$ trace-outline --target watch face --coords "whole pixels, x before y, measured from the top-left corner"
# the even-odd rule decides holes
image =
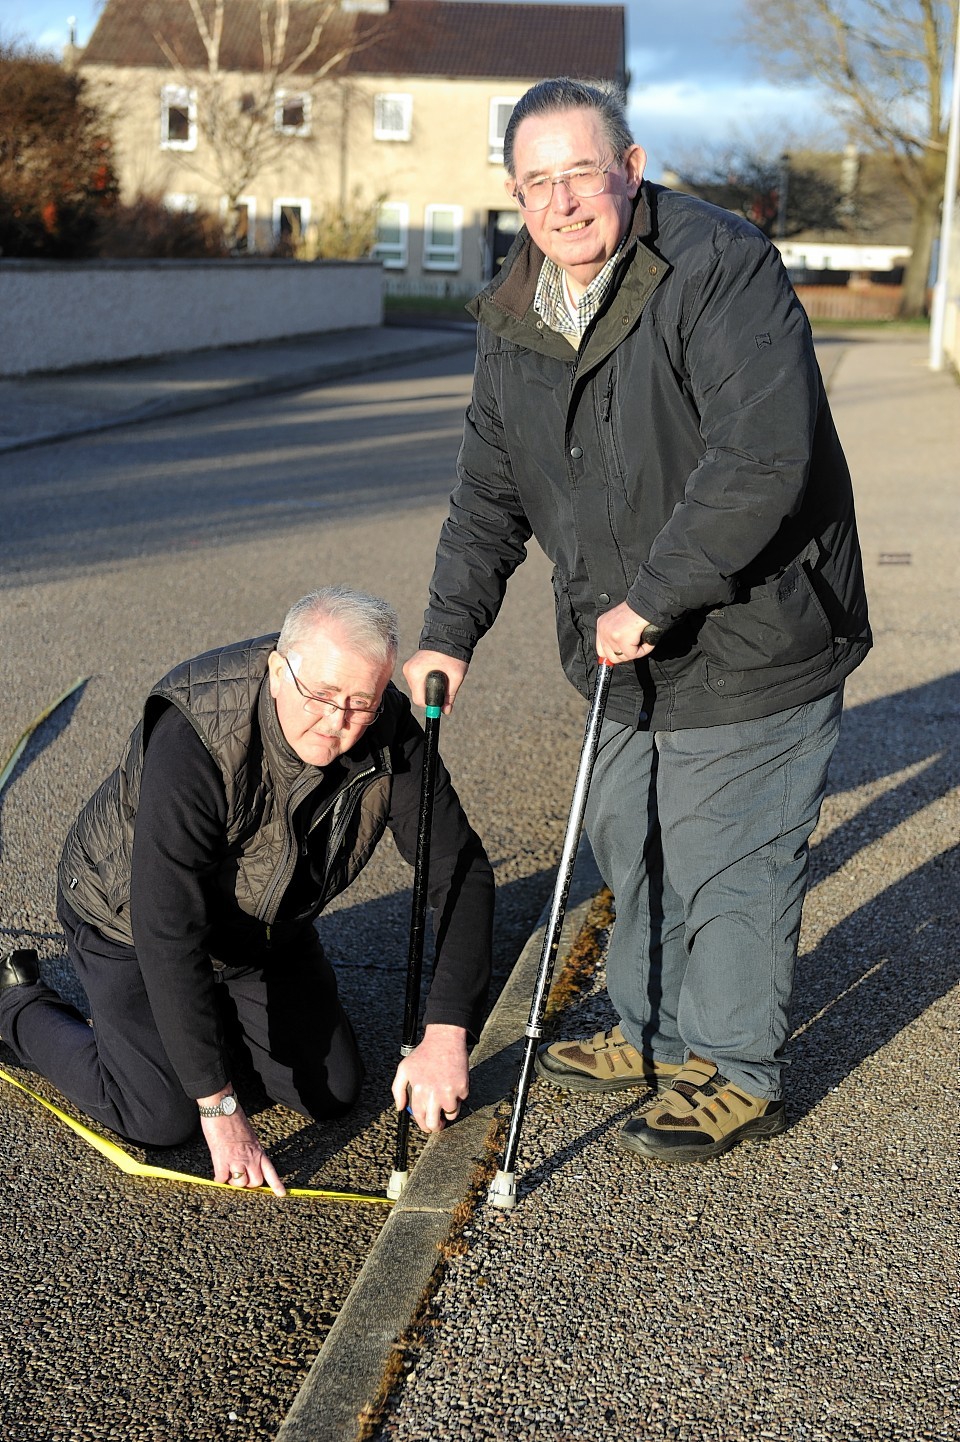
[[[235,1095],[228,1095],[221,1100],[220,1109],[223,1115],[232,1115],[235,1111],[237,1107],[237,1101]]]

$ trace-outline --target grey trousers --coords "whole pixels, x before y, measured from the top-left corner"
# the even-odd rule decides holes
[[[757,1097],[779,1098],[802,909],[808,874],[808,840],[817,822],[840,725],[843,687],[823,698],[755,721],[669,732],[645,732],[605,721],[587,805],[586,826],[600,870],[616,900],[616,923],[608,950],[606,984],[626,1037],[636,1048],[661,1061],[682,1062],[692,1054],[714,1061],[721,1073]]]

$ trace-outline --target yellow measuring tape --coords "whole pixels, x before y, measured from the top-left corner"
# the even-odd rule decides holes
[[[51,1112],[86,1142],[126,1174],[223,1189],[235,1193],[243,1191],[272,1196],[269,1187],[253,1188],[238,1188],[208,1179],[138,1162],[119,1146],[96,1133],[41,1097],[1,1068],[0,1079],[9,1083]],[[392,1206],[392,1199],[372,1194],[351,1193],[312,1189],[288,1188],[287,1195],[297,1197],[312,1197],[326,1200]]]
[[[255,1188],[238,1188],[204,1178],[138,1162],[118,1145],[102,1137],[38,1095],[0,1068],[0,1079],[9,1083],[51,1112],[86,1142],[126,1174],[230,1190],[234,1193],[243,1191],[272,1196],[269,1187]],[[0,793],[6,784],[33,733],[63,702],[84,684],[88,677],[80,677],[30,723],[21,735],[0,771]],[[391,1206],[394,1202],[389,1198],[371,1194],[351,1193],[312,1189],[287,1188],[287,1196],[311,1197],[325,1200]]]

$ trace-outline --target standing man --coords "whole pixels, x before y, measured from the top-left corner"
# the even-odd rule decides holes
[[[601,872],[616,896],[617,922],[608,952],[608,988],[621,1022],[604,1035],[542,1047],[537,1070],[546,1081],[575,1090],[655,1089],[659,1094],[620,1133],[626,1149],[667,1162],[703,1161],[744,1139],[765,1139],[786,1127],[781,1075],[807,866],[808,839],[816,823],[840,722],[843,682],[871,645],[849,474],[829,412],[808,323],[773,247],[755,228],[733,214],[642,180],[646,154],[631,138],[619,98],[603,89],[561,77],[535,85],[516,105],[505,135],[506,184],[526,222],[501,271],[472,305],[479,323],[474,384],[448,517],[441,533],[420,650],[403,668],[417,702],[428,670],[443,665],[452,705],[477,643],[497,617],[505,587],[532,534],[552,561],[559,642],[565,673],[585,697],[593,691],[597,655],[615,666],[587,813],[587,827]]]
[[[177,1145],[202,1124],[217,1180],[242,1188],[268,1184],[279,1197],[285,1190],[233,1091],[232,1071],[238,1049],[245,1051],[271,1097],[313,1119],[340,1116],[357,1100],[363,1072],[355,1038],[313,923],[325,906],[354,880],[389,827],[404,858],[415,860],[424,738],[406,697],[390,683],[398,646],[397,613],[384,601],[337,585],[313,592],[290,608],[280,633],[230,645],[183,662],[154,686],[120,763],[83,809],[67,837],[58,876],[58,911],[71,961],[90,1002],[92,1024],[39,980],[36,952],[21,950],[0,963],[0,1033],[23,1064],[34,1066],[87,1114],[131,1140],[154,1145]],[[428,898],[435,911],[438,962],[426,1006],[424,1039],[397,1070],[393,1096],[427,1132],[455,1118],[468,1092],[467,1038],[478,1036],[490,973],[493,883],[489,862],[440,763],[434,808]]]

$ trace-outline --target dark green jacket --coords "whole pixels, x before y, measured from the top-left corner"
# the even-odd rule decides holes
[[[577,352],[538,318],[532,304],[543,255],[522,231],[501,272],[472,305],[479,320],[475,377],[448,520],[442,530],[421,645],[467,660],[497,614],[507,582],[533,534],[553,563],[558,638],[565,673],[583,695],[593,688],[597,615],[624,600],[641,616],[669,630],[650,661],[616,666],[606,714],[622,723],[672,729],[752,719],[824,695],[861,661],[871,645],[850,478],[828,407],[808,324],[774,248],[755,228],[726,211],[645,183],[612,288]]]

